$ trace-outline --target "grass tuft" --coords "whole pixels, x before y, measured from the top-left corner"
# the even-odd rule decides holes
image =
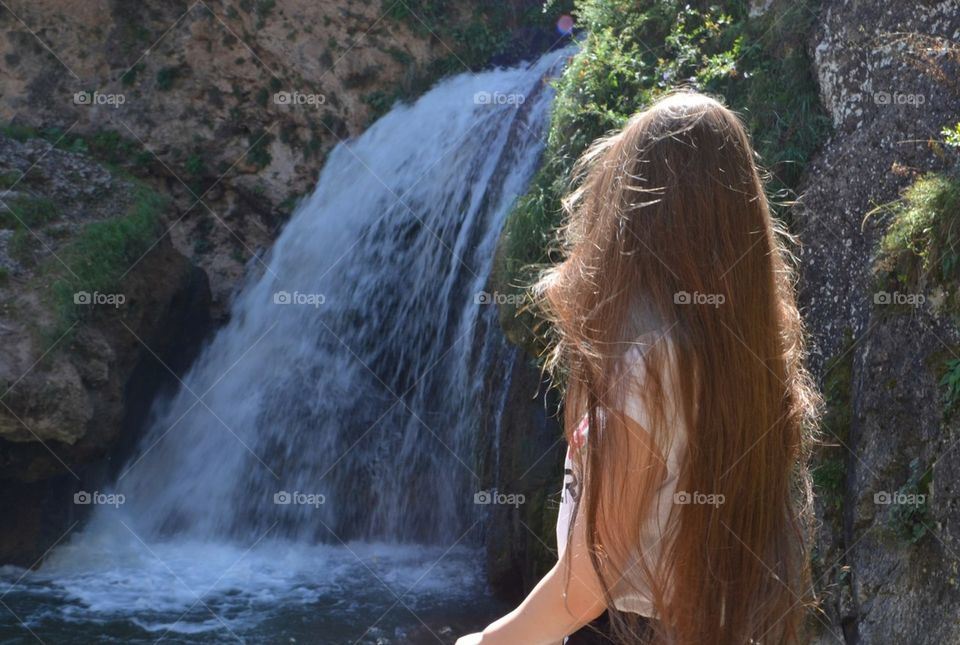
[[[91,308],[77,306],[74,302],[74,294],[83,291],[90,293],[115,293],[120,289],[124,274],[156,241],[161,233],[161,214],[168,204],[168,199],[142,185],[137,185],[134,191],[134,200],[127,213],[119,218],[88,223],[57,254],[62,263],[56,259],[47,259],[41,279],[52,283],[52,308],[57,317],[49,333],[56,338],[65,332],[74,322],[82,318]]]
[[[892,281],[896,287],[920,292],[929,284],[952,287],[960,276],[960,172],[926,174],[905,189],[900,200],[874,210],[885,211],[893,217],[881,243],[874,269],[881,280]]]
[[[0,228],[12,229],[17,231],[23,228],[28,228],[32,229],[40,227],[58,217],[60,212],[59,208],[56,203],[46,197],[27,195],[18,195],[14,198],[2,200],[8,208],[0,211]],[[3,209],[3,204],[0,204],[0,209]]]

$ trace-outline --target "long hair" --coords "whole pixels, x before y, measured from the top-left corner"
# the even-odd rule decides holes
[[[811,597],[806,547],[812,498],[807,462],[819,400],[804,367],[803,331],[795,299],[792,255],[787,250],[788,235],[774,223],[748,136],[738,117],[714,99],[691,91],[669,95],[630,119],[624,129],[593,144],[575,166],[572,191],[563,202],[568,220],[562,233],[564,261],[544,272],[533,290],[556,335],[546,365],[562,371],[566,382],[564,427],[570,443],[584,415],[590,427],[585,449],[574,454],[584,491],[574,510],[575,522],[583,522],[591,560],[610,607],[622,596],[642,592],[650,599],[656,617],[642,630],[632,615],[610,612],[617,641],[686,644],[798,643]],[[684,439],[669,530],[654,552],[641,538],[663,500],[657,499],[671,450],[682,433]],[[643,400],[645,412],[639,433],[623,415],[631,396]],[[643,379],[628,378],[636,370],[624,368],[627,350],[640,344]]]

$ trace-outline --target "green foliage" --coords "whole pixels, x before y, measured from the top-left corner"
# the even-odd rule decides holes
[[[824,411],[821,421],[823,440],[815,456],[812,473],[816,494],[824,503],[828,511],[834,511],[832,519],[839,521],[839,513],[843,504],[846,475],[846,444],[848,440],[852,417],[853,339],[851,331],[847,330],[841,352],[827,364],[824,374],[822,389],[824,401]]]
[[[960,149],[960,122],[952,127],[943,128],[942,135],[944,136],[946,145]]]
[[[79,291],[110,293],[119,289],[123,275],[156,241],[161,232],[160,217],[169,202],[166,198],[143,186],[136,186],[131,207],[125,215],[114,219],[88,223],[57,254],[69,271],[56,259],[47,259],[44,274],[53,284],[54,309],[57,313],[57,321],[50,333],[57,337],[85,312],[74,304],[74,294]]]
[[[13,171],[0,174],[0,189],[5,191],[13,187],[21,178],[21,173],[14,171]]]
[[[209,172],[200,151],[192,153],[184,162],[183,165],[190,188],[195,194],[199,195],[204,192],[205,178]]]
[[[175,66],[170,66],[159,69],[156,75],[156,85],[158,90],[165,91],[172,89],[174,83],[180,74],[180,70]]]
[[[388,93],[381,90],[377,90],[366,94],[362,97],[364,102],[370,107],[372,119],[376,119],[385,114],[389,111],[395,102],[401,99],[400,93]]]
[[[247,159],[256,166],[258,170],[268,166],[272,161],[272,156],[269,152],[269,145],[273,139],[273,135],[266,133],[262,130],[258,130],[248,137],[248,143],[251,147],[247,154]]]
[[[380,116],[385,105],[389,106],[398,100],[407,100],[420,94],[442,77],[469,70],[476,71],[486,66],[497,57],[516,55],[526,45],[531,28],[552,31],[553,24],[560,15],[572,10],[572,0],[548,0],[541,5],[524,0],[508,0],[503,2],[479,3],[461,8],[451,8],[451,4],[445,0],[406,0],[402,2],[382,0],[382,8],[389,19],[404,23],[416,33],[437,38],[449,54],[434,61],[425,69],[417,69],[393,95],[374,93],[365,98],[374,116]],[[407,53],[390,48],[387,52],[402,65],[411,61]],[[524,27],[525,37],[514,37],[515,30]]]
[[[278,208],[287,218],[291,215],[299,203],[304,199],[305,195],[294,193],[290,193],[285,198],[278,206]]]
[[[38,136],[36,130],[28,126],[10,123],[8,123],[0,127],[0,134],[7,137],[18,141],[23,142],[33,137]]]
[[[34,233],[24,227],[15,229],[8,246],[11,257],[24,264],[28,264],[32,262],[32,254],[39,245],[39,241]]]
[[[919,291],[929,282],[945,286],[955,300],[957,280],[960,276],[960,229],[960,172],[928,174],[917,180],[904,191],[900,200],[877,208],[868,215],[884,211],[892,217],[889,226],[881,241],[874,270],[882,282],[892,282],[894,286]]]
[[[950,359],[945,362],[943,374],[938,384],[944,388],[943,396],[944,408],[944,416],[949,417],[955,410],[957,405],[960,400],[960,359]]]
[[[751,20],[746,1],[730,1],[704,9],[675,0],[636,3],[632,0],[579,0],[576,4],[577,25],[588,32],[582,46],[558,82],[549,137],[542,165],[528,192],[517,203],[506,224],[495,271],[497,290],[520,292],[542,266],[560,260],[555,249],[556,231],[562,222],[561,197],[567,190],[571,165],[594,139],[624,126],[630,116],[675,87],[684,86],[724,96],[729,106],[743,114],[759,153],[773,167],[775,190],[795,186],[802,166],[827,131],[828,121],[821,111],[803,44],[811,22],[804,9],[789,8]],[[501,322],[510,340],[539,354],[548,333],[533,311],[522,307],[501,307]]]
[[[130,86],[134,85],[140,73],[144,70],[145,66],[143,63],[138,63],[125,72],[121,77],[121,83],[125,86]]]
[[[0,210],[0,228],[12,229],[16,230],[23,227],[33,229],[41,226],[59,217],[59,208],[56,203],[46,197],[26,195],[18,195],[13,198],[4,200],[10,210]]]
[[[831,128],[830,120],[821,108],[810,59],[806,53],[806,40],[815,20],[811,5],[817,2],[791,2],[754,19],[744,18],[745,3],[729,3],[739,17],[725,29],[724,39],[739,46],[736,68],[731,74],[715,76],[713,81],[705,84],[707,89],[723,96],[729,105],[739,113],[752,137],[754,146],[766,168],[771,172],[771,183],[768,189],[776,195],[788,195],[797,187],[805,165]]]
[[[833,455],[819,460],[813,467],[811,471],[815,493],[822,500],[829,511],[838,512],[843,508],[843,495],[847,471],[845,462],[841,456]]]
[[[184,164],[184,169],[190,177],[195,178],[203,176],[206,171],[206,167],[202,157],[198,154],[194,154],[187,158]]]
[[[389,48],[388,51],[392,59],[402,66],[410,65],[414,59],[407,51],[394,46]]]
[[[69,133],[58,127],[50,127],[41,129],[9,124],[0,128],[0,134],[23,142],[32,138],[41,138],[54,145],[59,149],[88,155],[109,166],[139,166],[151,160],[152,156],[140,143],[123,137],[115,131],[101,130],[82,135]]]
[[[925,468],[921,465],[920,460],[915,458],[910,462],[910,473],[906,482],[898,489],[896,498],[888,518],[888,526],[901,538],[912,544],[918,543],[929,530],[932,519],[927,501],[930,496],[932,488],[932,467]]]

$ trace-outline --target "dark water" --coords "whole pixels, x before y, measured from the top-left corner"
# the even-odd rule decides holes
[[[462,633],[479,629],[508,608],[486,594],[482,568],[483,553],[470,547],[438,548],[376,544],[323,545],[309,546],[263,541],[252,549],[244,546],[182,542],[142,544],[132,534],[91,537],[90,533],[105,527],[90,526],[82,546],[63,549],[42,571],[29,573],[9,566],[0,571],[0,599],[7,606],[0,621],[0,643],[327,643],[331,644],[452,643]]]

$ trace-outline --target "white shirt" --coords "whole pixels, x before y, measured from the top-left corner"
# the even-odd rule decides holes
[[[654,502],[657,510],[641,529],[637,557],[642,553],[651,567],[655,564],[660,554],[661,546],[671,522],[675,520],[674,510],[677,481],[686,442],[686,432],[682,422],[675,414],[671,414],[672,407],[665,404],[666,426],[674,433],[666,461],[666,474]],[[579,475],[575,471],[571,451],[583,446],[589,435],[588,421],[585,415],[574,434],[574,445],[568,447],[564,468],[564,478],[556,530],[559,555],[562,559],[565,550],[573,508],[580,491]],[[635,378],[634,387],[642,387],[646,369],[643,354],[653,343],[667,343],[667,356],[675,365],[675,356],[673,344],[666,335],[652,336],[646,335],[624,355],[624,359]],[[650,596],[641,593],[644,586],[638,581],[631,580],[628,589],[618,596],[616,586],[612,591],[615,609],[651,617],[655,614]],[[627,396],[624,413],[643,428],[650,428],[650,418],[638,391],[636,396]],[[662,378],[664,391],[668,390],[676,381],[665,373]]]

